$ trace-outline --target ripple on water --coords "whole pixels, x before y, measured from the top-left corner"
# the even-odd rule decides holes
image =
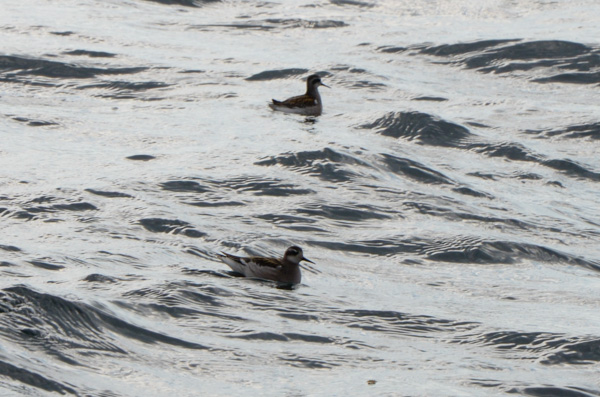
[[[469,333],[453,337],[449,343],[480,344],[493,347],[499,352],[516,359],[540,360],[546,365],[588,365],[600,362],[600,339],[591,337],[570,337],[560,334],[541,332],[494,331],[473,334]]]
[[[381,154],[383,161],[389,171],[395,174],[407,177],[418,181],[422,183],[431,184],[455,184],[452,180],[443,174],[413,160],[406,158],[402,158],[389,154]]]
[[[103,81],[95,83],[76,86],[76,88],[82,90],[94,90],[98,92],[92,95],[99,97],[110,99],[144,99],[138,94],[150,90],[170,87],[172,84],[154,81],[135,82],[127,81]],[[153,97],[149,99],[156,100],[163,98]]]
[[[308,69],[294,68],[287,69],[269,70],[258,73],[246,78],[246,80],[251,81],[261,81],[294,77],[308,73],[309,71]]]
[[[257,215],[254,217],[268,222],[268,224],[291,230],[306,232],[325,232],[327,230],[318,226],[318,220],[308,216],[296,216],[283,214],[267,213],[269,214]]]
[[[460,332],[468,330],[478,326],[477,323],[464,322],[441,319],[429,316],[417,315],[392,311],[369,310],[359,309],[350,309],[337,312],[333,320],[351,328],[359,328],[366,331],[381,332],[394,336],[398,336],[405,335],[413,337],[436,337],[437,333],[448,332]]]
[[[313,20],[298,18],[270,18],[266,19],[250,19],[242,22],[230,23],[224,23],[202,24],[194,25],[190,27],[191,29],[207,31],[216,29],[225,30],[249,30],[266,31],[296,29],[331,29],[340,28],[348,26],[345,21],[327,19]],[[246,79],[250,81],[257,80],[270,80],[275,74],[270,73],[278,71],[268,71],[263,74],[256,75]],[[293,71],[302,70],[302,74],[309,71],[305,69],[284,69],[281,71]]]
[[[429,145],[455,147],[460,146],[460,142],[471,135],[468,129],[457,124],[442,120],[428,114],[417,112],[390,112],[371,123],[366,123],[357,128],[373,130],[382,135],[397,138],[403,138],[410,141],[415,139],[418,143]]]
[[[502,142],[500,143],[473,143],[465,147],[469,150],[484,154],[490,157],[503,157],[515,161],[520,161],[533,162],[552,169],[564,172],[565,175],[597,181],[600,181],[600,173],[589,170],[584,166],[571,159],[549,159],[542,155],[537,154],[520,144]]]
[[[537,387],[523,387],[510,390],[509,392],[516,393],[522,393],[529,396],[540,397],[556,396],[559,397],[596,397],[600,394],[596,391],[583,388],[569,387],[535,386]]]
[[[62,53],[66,55],[77,56],[85,56],[93,58],[112,58],[117,56],[116,54],[107,52],[99,51],[94,51],[79,49],[77,50],[73,50],[64,52]]]
[[[76,197],[60,197],[45,195],[23,201],[16,199],[11,199],[11,208],[0,208],[0,212],[4,216],[27,221],[41,220],[47,222],[54,222],[63,221],[70,217],[74,216],[81,221],[84,215],[89,212],[98,211],[97,207],[91,203],[84,201]]]
[[[600,123],[587,123],[585,124],[581,124],[573,125],[563,128],[548,130],[527,130],[526,133],[539,135],[541,137],[552,137],[556,136],[569,139],[577,139],[590,138],[595,140],[600,139]]]
[[[115,354],[127,354],[127,349],[119,345],[123,343],[123,338],[150,344],[160,343],[192,349],[207,349],[206,346],[176,338],[134,325],[124,320],[81,302],[75,302],[50,294],[40,293],[25,287],[10,287],[1,292],[0,301],[3,314],[0,318],[0,331],[8,338],[18,343],[39,349],[70,364],[81,365],[77,360],[84,357],[86,352],[93,351],[109,352]]]
[[[316,151],[306,151],[294,153],[286,153],[278,156],[274,156],[254,163],[260,166],[270,166],[279,165],[301,173],[317,177],[322,180],[332,182],[347,182],[361,175],[356,171],[360,168],[373,168],[368,163],[352,155],[331,149],[326,147],[325,149]]]
[[[554,264],[559,263],[576,265],[600,272],[600,262],[586,259],[543,246],[511,241],[501,241],[485,240],[478,237],[462,236],[457,236],[449,239],[401,238],[367,240],[348,242],[320,241],[315,239],[309,244],[338,251],[361,253],[378,256],[386,256],[404,254],[417,254],[428,260],[439,262],[481,264],[513,264],[525,260],[533,260],[541,263]]]
[[[341,205],[336,205],[320,203],[305,204],[302,208],[296,209],[296,213],[304,215],[312,219],[324,219],[357,222],[362,222],[368,220],[380,220],[393,218],[391,214],[396,214],[396,212],[387,208],[378,208],[372,205],[357,205],[353,204]]]
[[[206,4],[216,3],[220,3],[222,0],[144,0],[146,1],[153,2],[166,5],[182,6],[189,7],[201,7]]]
[[[0,361],[0,372],[3,376],[26,385],[52,393],[56,392],[62,395],[67,394],[78,395],[77,391],[65,383],[55,381],[41,374],[11,364],[4,361]]]
[[[33,120],[26,117],[14,116],[13,115],[12,119],[19,122],[24,123],[31,127],[42,127],[55,126],[59,126],[60,124],[56,122],[51,121],[37,120]]]
[[[488,40],[470,43],[464,43],[427,47],[420,50],[421,53],[452,59],[448,62],[460,64],[469,69],[475,69],[483,73],[493,73],[497,74],[523,72],[531,70],[542,71],[547,74],[547,77],[530,78],[533,82],[546,83],[597,84],[600,80],[600,72],[596,71],[600,64],[600,52],[597,48],[593,48],[579,43],[557,40],[548,40],[517,42],[513,40]],[[554,74],[558,70],[573,70],[574,72]]]
[[[369,0],[306,1],[292,14],[284,2],[226,2],[219,0],[136,0],[128,2],[81,2],[77,8],[46,1],[37,16],[25,9],[27,1],[11,1],[0,28],[13,55],[0,55],[0,99],[6,103],[4,144],[0,151],[9,178],[0,195],[0,217],[7,231],[0,236],[0,273],[6,283],[0,293],[1,374],[13,394],[124,395],[135,386],[145,395],[234,394],[253,389],[272,394],[374,395],[497,394],[599,396],[595,370],[600,364],[600,340],[585,327],[595,323],[593,298],[585,287],[595,284],[599,271],[594,186],[600,177],[592,152],[600,130],[589,96],[599,80],[600,57],[597,45],[557,40],[491,40],[460,43],[455,25],[486,22],[487,37],[504,37],[489,26],[518,27],[520,37],[541,37],[552,28],[517,24],[523,14],[557,22],[554,31],[569,37],[592,30],[593,18],[580,11],[594,5],[592,0],[563,7],[570,15],[558,15],[559,2],[519,2],[519,17],[497,6],[463,4],[459,18],[441,14],[436,0],[406,6]],[[294,290],[281,290],[272,282],[233,278],[214,253],[221,251],[279,256],[290,243],[300,244],[322,272]],[[267,85],[286,81],[297,88],[312,71],[329,77],[340,110],[307,122],[294,118],[273,120],[267,108],[254,102]],[[325,57],[321,66],[308,63],[304,52]],[[344,102],[366,105],[344,115]],[[402,19],[421,29],[396,29]],[[144,102],[169,94],[169,104]],[[271,53],[265,57],[261,45],[267,37]],[[68,31],[59,27],[66,20],[73,22]],[[290,52],[290,45],[312,43]],[[498,10],[503,19],[486,19]]]
[[[201,206],[208,201],[206,206],[219,205],[239,205],[242,203],[229,201],[219,203],[218,200],[222,200],[228,196],[228,192],[235,191],[241,193],[249,193],[255,196],[272,196],[279,197],[286,196],[307,195],[314,194],[314,190],[301,188],[292,183],[286,182],[276,178],[267,178],[260,176],[245,176],[221,180],[206,179],[202,179],[202,183],[188,180],[170,181],[160,184],[161,188],[171,192],[186,193],[180,197],[183,200],[188,200],[187,204]],[[190,198],[198,201],[189,202]]]
[[[0,75],[5,82],[17,82],[21,81],[26,82],[23,78],[27,76],[36,76],[60,79],[66,79],[70,78],[79,79],[93,78],[99,75],[109,75],[132,74],[138,73],[147,69],[146,67],[110,68],[102,68],[81,66],[59,61],[53,61],[36,58],[29,58],[4,55],[0,57]]]
[[[190,223],[177,219],[147,218],[139,219],[139,223],[148,231],[156,233],[164,233],[177,235],[178,234],[182,234],[188,237],[195,238],[205,237],[207,234],[196,229]]]
[[[554,159],[538,154],[519,143],[509,142],[483,142],[471,133],[463,126],[437,119],[430,115],[416,112],[391,112],[371,123],[363,124],[357,128],[370,129],[385,136],[414,140],[422,144],[451,147],[483,154],[490,157],[502,157],[515,161],[534,162],[543,166],[562,172],[566,175],[578,178],[583,178],[594,181],[600,181],[600,174],[590,170],[585,166],[572,159]],[[490,195],[470,189],[472,191],[464,191],[465,194],[481,197],[491,197]],[[581,128],[585,131],[594,130],[594,125]],[[404,170],[415,171],[415,168],[409,169]],[[391,156],[384,160],[390,161]],[[432,172],[426,171],[431,176]]]
[[[348,6],[362,8],[369,8],[376,7],[374,3],[365,2],[356,0],[330,0],[331,3],[338,6]]]
[[[112,191],[100,190],[88,188],[89,189],[85,189],[86,192],[103,197],[110,198],[133,198],[133,196],[129,195],[130,194],[120,192]]]

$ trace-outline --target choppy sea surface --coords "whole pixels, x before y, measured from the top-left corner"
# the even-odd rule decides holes
[[[271,396],[600,396],[600,50],[597,1],[491,0],[374,1],[370,0],[218,1],[170,0],[2,0],[0,12],[0,396],[200,396],[262,395]],[[279,256],[292,244],[300,245],[317,270],[304,272],[302,285],[284,290],[275,283],[236,277],[216,253]],[[267,102],[303,93],[307,75],[321,74],[324,114],[316,118],[272,112]]]

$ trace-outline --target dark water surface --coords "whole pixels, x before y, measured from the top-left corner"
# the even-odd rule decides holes
[[[366,395],[389,396],[600,396],[600,159],[600,117],[598,90],[600,82],[599,3],[589,0],[575,2],[531,1],[306,1],[274,2],[159,0],[59,1],[7,0],[0,5],[0,187],[0,395],[150,396],[245,395],[326,396]],[[280,255],[292,244],[301,245],[317,271],[303,271],[303,283],[290,291],[270,282],[234,277],[216,253]],[[303,93],[305,76],[318,72],[332,89],[321,89],[325,113],[317,119],[271,112],[267,101]]]

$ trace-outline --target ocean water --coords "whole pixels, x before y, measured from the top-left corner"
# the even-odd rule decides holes
[[[600,396],[600,106],[600,50],[597,1],[464,1],[293,0],[281,2],[164,0],[3,0],[0,9],[0,396],[241,396]],[[278,256],[295,243],[317,264],[294,289],[283,289],[275,283],[236,277],[217,257],[218,252]],[[267,102],[303,93],[307,75],[321,74],[324,113],[316,118],[272,112]]]

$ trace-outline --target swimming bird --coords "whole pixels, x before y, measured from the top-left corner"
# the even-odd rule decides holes
[[[248,277],[252,277],[286,283],[297,284],[301,282],[300,262],[304,260],[313,263],[312,261],[304,257],[302,249],[297,246],[291,246],[284,253],[283,258],[253,257],[240,257],[225,253],[219,255],[221,260],[226,264],[234,271]]]
[[[272,99],[272,103],[269,105],[273,110],[305,115],[312,116],[319,116],[322,112],[322,102],[321,97],[318,91],[318,87],[323,86],[331,88],[322,83],[320,76],[314,74],[307,77],[307,92],[303,95],[292,97],[283,101]]]

